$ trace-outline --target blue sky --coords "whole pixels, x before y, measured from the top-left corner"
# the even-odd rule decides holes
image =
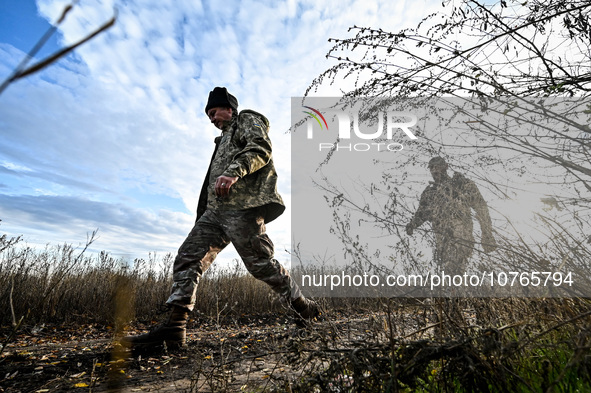
[[[98,228],[100,234],[91,251],[105,250],[117,256],[146,258],[149,253],[174,253],[193,225],[199,192],[218,131],[207,120],[203,111],[208,93],[214,86],[225,86],[239,99],[240,109],[249,108],[264,113],[270,120],[275,160],[280,178],[279,190],[288,205],[287,213],[267,227],[276,247],[278,260],[289,261],[290,227],[290,97],[301,96],[314,78],[334,63],[324,57],[330,48],[329,37],[348,37],[351,25],[379,27],[389,31],[412,26],[441,4],[435,1],[374,1],[370,0],[320,1],[230,1],[224,2],[189,0],[85,0],[76,5],[38,57],[44,56],[62,46],[75,42],[112,17],[117,8],[117,25],[43,71],[11,84],[0,96],[0,233],[22,237],[29,246],[66,243],[77,246],[86,242],[87,234]],[[3,0],[0,4],[0,80],[4,80],[61,13],[68,0]],[[337,82],[314,94],[333,96],[349,86]],[[227,261],[237,256],[229,249],[218,258]]]

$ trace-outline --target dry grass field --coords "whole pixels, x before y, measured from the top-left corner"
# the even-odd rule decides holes
[[[591,303],[586,299],[463,299],[453,306],[462,313],[449,313],[450,301],[442,299],[317,299],[326,311],[321,319],[308,328],[297,328],[289,313],[276,301],[267,287],[244,273],[239,267],[209,272],[201,287],[197,309],[190,317],[187,348],[175,351],[159,350],[150,353],[132,353],[116,343],[119,336],[147,330],[158,322],[171,283],[168,271],[170,256],[137,260],[130,266],[103,253],[97,257],[89,257],[67,245],[36,251],[20,245],[18,239],[3,238],[0,257],[1,325],[0,392],[122,391],[255,392],[581,392],[591,391]]]

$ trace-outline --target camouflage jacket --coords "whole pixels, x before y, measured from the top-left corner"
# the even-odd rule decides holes
[[[273,163],[271,142],[269,138],[269,123],[265,116],[250,110],[242,110],[215,140],[216,146],[204,184],[201,191],[197,213],[197,219],[208,209],[229,210],[241,210],[265,206],[265,222],[270,222],[282,214],[285,209],[282,199],[277,190],[277,174]],[[231,186],[229,198],[221,198],[216,196],[214,187],[217,178],[222,175],[232,177],[239,177],[238,181]]]
[[[475,183],[459,173],[454,173],[453,178],[446,179],[440,183],[431,183],[422,193],[417,211],[411,221],[411,227],[417,228],[427,221],[431,223],[437,239],[447,238],[474,241],[473,234],[473,224],[471,212],[471,208],[474,209],[484,236],[491,234],[492,228],[491,220],[486,203]]]

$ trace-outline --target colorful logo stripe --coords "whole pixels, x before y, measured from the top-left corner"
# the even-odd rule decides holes
[[[322,130],[323,128],[322,124],[318,118],[315,114],[317,114],[321,118],[325,125],[327,130],[328,130],[328,126],[326,121],[323,115],[317,110],[313,108],[308,106],[304,106],[304,108],[306,108],[314,112],[315,113],[313,113],[306,111],[302,111],[305,113],[313,117],[317,121],[321,128]]]

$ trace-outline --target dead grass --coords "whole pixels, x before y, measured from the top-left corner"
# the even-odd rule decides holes
[[[296,330],[285,312],[266,285],[247,275],[237,262],[233,267],[208,272],[200,287],[198,307],[191,317],[188,353],[171,356],[179,362],[167,381],[184,391],[237,391],[342,392],[448,392],[570,392],[591,390],[591,304],[588,299],[507,298],[503,299],[319,299],[326,311],[325,320],[306,330]],[[171,255],[126,263],[103,253],[93,258],[67,245],[52,246],[40,251],[20,246],[19,240],[2,237],[0,247],[0,294],[2,359],[8,377],[15,378],[10,362],[19,360],[18,352],[11,354],[25,332],[30,335],[47,325],[103,326],[113,337],[133,320],[132,329],[146,328],[158,319],[158,313],[170,289]],[[152,363],[171,363],[157,356],[150,361],[127,354],[119,354],[129,372],[139,373]],[[115,351],[111,340],[105,340],[101,354],[106,360]]]

